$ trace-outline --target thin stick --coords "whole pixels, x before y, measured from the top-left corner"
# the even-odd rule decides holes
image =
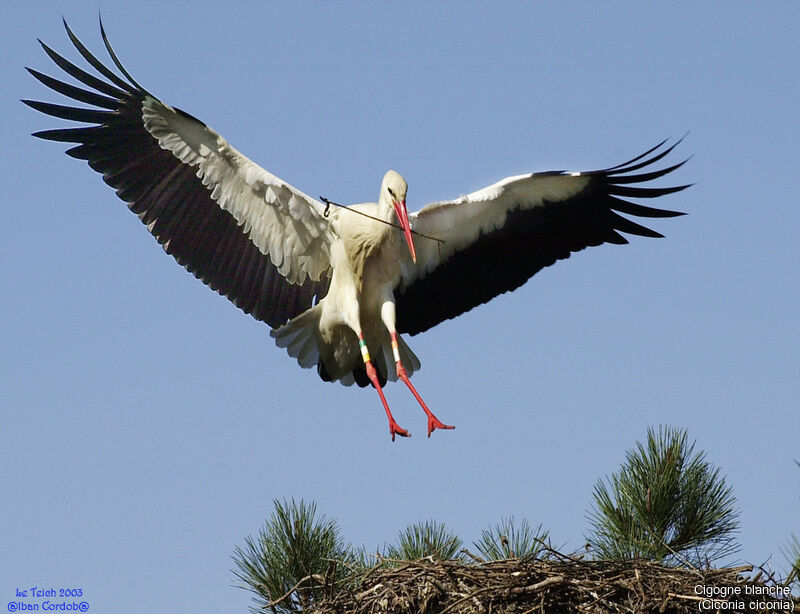
[[[385,224],[403,231],[401,226],[363,212],[335,202],[328,199],[320,195],[320,199],[326,204],[326,208],[323,214],[326,218],[329,214],[329,209],[331,205],[350,211],[371,219]],[[411,229],[411,233],[426,239],[435,241],[441,244],[445,242],[444,240],[434,237],[429,236]]]
[[[326,580],[318,574],[309,574],[300,580],[285,594],[279,598],[271,601],[263,606],[262,609],[270,608],[274,609],[274,607],[289,597],[302,585],[309,580],[316,580],[322,582]]]

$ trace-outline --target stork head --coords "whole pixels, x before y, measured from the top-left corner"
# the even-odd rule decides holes
[[[404,178],[397,172],[390,170],[385,175],[382,182],[379,203],[384,206],[393,210],[402,229],[406,239],[411,255],[413,261],[416,262],[416,255],[406,205],[407,184]]]

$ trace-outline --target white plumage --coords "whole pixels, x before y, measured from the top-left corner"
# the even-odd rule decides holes
[[[678,143],[665,147],[664,142],[628,162],[605,170],[577,173],[559,171],[512,176],[458,199],[430,204],[409,215],[406,208],[407,181],[393,170],[385,173],[376,202],[333,209],[284,182],[245,157],[208,126],[184,112],[163,103],[136,83],[117,59],[100,24],[102,36],[110,58],[122,76],[107,68],[81,44],[64,22],[71,42],[101,79],[70,62],[42,43],[44,50],[55,63],[81,85],[66,83],[30,69],[31,74],[53,90],[87,106],[67,106],[27,100],[23,102],[48,115],[91,125],[36,132],[40,138],[77,144],[66,153],[89,163],[141,219],[151,233],[179,263],[246,312],[270,325],[275,342],[306,368],[316,366],[322,380],[375,386],[386,412],[392,437],[409,434],[395,422],[381,389],[387,380],[403,380],[428,416],[428,436],[435,428],[450,428],[433,415],[408,379],[421,364],[400,334],[416,334],[521,285],[538,270],[590,245],[628,242],[619,232],[650,237],[662,236],[618,214],[646,217],[672,217],[681,213],[634,204],[622,198],[652,198],[687,188],[634,186],[662,177],[683,164],[636,173],[665,157]]]

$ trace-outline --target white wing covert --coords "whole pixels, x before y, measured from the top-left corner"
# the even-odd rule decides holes
[[[218,133],[185,112],[165,104],[138,85],[117,59],[101,26],[102,37],[110,57],[125,79],[118,76],[88,51],[64,22],[69,38],[82,56],[106,81],[89,74],[41,43],[46,53],[63,70],[89,89],[77,87],[28,68],[33,76],[52,89],[93,108],[66,106],[27,100],[23,102],[44,113],[64,119],[92,124],[88,127],[55,129],[35,133],[39,138],[79,144],[66,152],[72,157],[87,160],[147,226],[162,246],[193,274],[248,313],[276,328],[311,306],[328,292],[332,228],[324,214],[325,206],[266,171],[233,148]]]
[[[197,168],[197,175],[211,192],[210,197],[224,210],[231,214],[262,253],[267,254],[280,273],[291,283],[300,284],[308,277],[317,281],[330,265],[328,235],[329,225],[323,214],[325,206],[263,169],[229,145],[226,140],[206,125],[170,107],[150,95],[146,95],[142,105],[143,126],[158,142],[162,148],[168,150],[184,164]]]
[[[416,241],[418,258],[416,265],[408,269],[395,293],[397,305],[398,331],[416,334],[485,302],[498,295],[515,289],[544,267],[587,247],[607,243],[624,244],[628,242],[619,232],[649,237],[662,237],[659,233],[626,219],[616,212],[642,217],[675,217],[683,213],[639,205],[618,197],[651,198],[683,190],[689,185],[670,187],[641,187],[628,185],[657,179],[679,168],[685,161],[672,166],[644,173],[634,172],[660,160],[672,151],[680,141],[656,153],[664,145],[664,141],[640,156],[609,169],[581,173],[558,171],[513,176],[457,199],[429,204],[410,216],[412,230],[439,241],[419,236]]]

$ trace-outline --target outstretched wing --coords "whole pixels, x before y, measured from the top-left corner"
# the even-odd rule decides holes
[[[64,22],[69,38],[86,61],[104,80],[88,73],[40,42],[55,64],[85,87],[75,86],[28,68],[30,73],[49,88],[89,107],[66,106],[28,100],[22,102],[48,115],[93,125],[36,132],[38,138],[76,144],[66,154],[87,161],[131,208],[169,254],[194,275],[251,315],[275,328],[311,306],[328,291],[332,229],[323,213],[325,206],[272,175],[230,146],[219,134],[195,118],[158,100],[134,81],[115,56],[101,24],[102,37],[110,57],[123,76],[114,73],[87,50]]]
[[[413,231],[440,240],[417,238],[417,264],[406,273],[395,293],[399,331],[416,334],[485,302],[502,293],[516,289],[539,270],[584,248],[605,243],[626,244],[627,240],[619,232],[647,237],[662,237],[659,233],[626,219],[617,213],[653,218],[678,216],[683,213],[649,207],[626,201],[625,197],[652,198],[680,191],[690,186],[662,187],[631,186],[659,178],[679,168],[685,161],[666,168],[640,173],[636,172],[657,162],[671,152],[678,143],[663,149],[665,141],[638,157],[608,169],[584,173],[556,172],[536,173],[510,177],[478,191],[454,200],[429,204],[410,216]]]

